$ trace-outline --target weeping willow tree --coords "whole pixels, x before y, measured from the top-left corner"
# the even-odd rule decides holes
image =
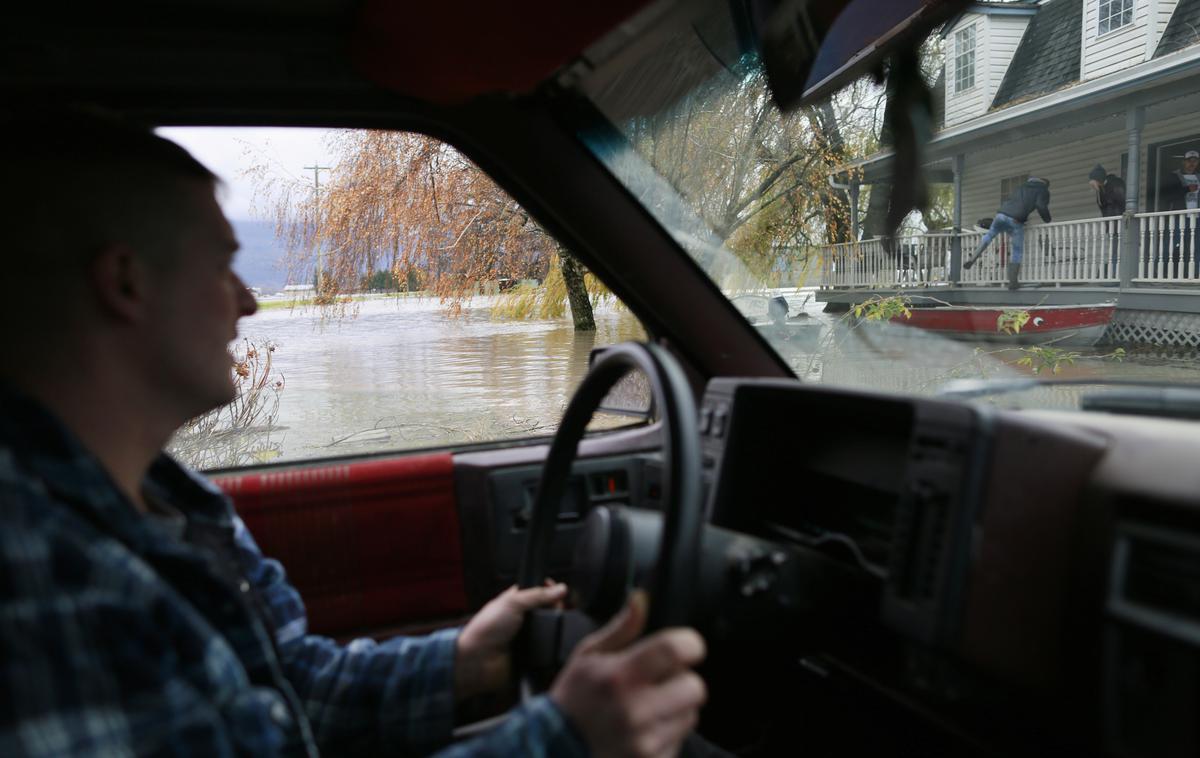
[[[412,133],[370,130],[341,132],[331,139],[335,166],[318,194],[309,182],[282,178],[262,166],[251,171],[258,195],[267,199],[279,236],[289,251],[289,278],[294,282],[315,281],[318,304],[335,305],[345,302],[344,295],[384,282],[400,290],[431,291],[456,313],[471,296],[489,291],[504,280],[546,280],[553,272],[565,285],[559,297],[569,303],[576,330],[595,329],[583,268],[486,174],[456,150],[435,139]]]
[[[545,286],[540,295],[554,301],[545,308],[514,308],[513,312],[551,312],[567,304],[577,329],[594,329],[592,306],[599,291],[579,264],[475,165],[448,145],[422,135],[384,131],[340,132],[332,141],[336,164],[319,195],[308,181],[279,179],[264,168],[255,175],[258,193],[269,198],[278,233],[292,253],[289,263],[292,282],[316,281],[319,302],[336,303],[342,295],[383,280],[400,289],[422,289],[436,294],[454,311],[490,281],[562,278],[562,295]],[[749,277],[761,284],[801,284],[794,273],[811,271],[821,245],[853,240],[849,196],[829,179],[842,166],[879,149],[886,99],[883,88],[865,78],[828,101],[784,115],[773,105],[764,75],[750,66],[716,76],[658,114],[632,117],[623,127],[633,146],[679,194],[690,210],[700,216],[720,245],[733,252]]]
[[[755,65],[719,74],[660,114],[632,119],[626,127],[634,145],[698,214],[719,243],[732,252],[758,281],[774,284],[787,272],[808,270],[820,245],[853,240],[849,195],[828,180],[837,168],[876,149],[882,114],[879,87],[864,79],[834,99],[784,115],[774,106],[764,75]]]

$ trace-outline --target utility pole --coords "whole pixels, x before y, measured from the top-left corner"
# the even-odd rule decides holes
[[[316,297],[320,297],[323,290],[323,245],[318,228],[315,235],[317,248],[316,277]],[[324,170],[331,170],[331,167],[318,165],[315,163],[311,166],[305,166],[304,170],[313,172],[313,177],[316,208],[318,212],[314,217],[314,224],[319,224],[319,206],[320,190],[319,171]]]

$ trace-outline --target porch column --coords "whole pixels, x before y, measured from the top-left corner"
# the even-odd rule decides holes
[[[951,238],[950,264],[949,277],[950,282],[957,284],[961,278],[962,248],[962,210],[963,188],[962,184],[965,160],[964,154],[955,154],[953,161],[953,234]]]
[[[856,241],[860,238],[859,217],[860,182],[855,178],[850,181],[849,188],[850,208],[851,240]]]
[[[1139,211],[1141,175],[1141,134],[1144,127],[1145,115],[1145,106],[1134,106],[1127,111],[1128,156],[1126,186],[1126,205],[1122,228],[1123,239],[1119,271],[1121,288],[1130,287],[1138,269],[1139,257],[1141,253],[1139,225],[1134,215]]]

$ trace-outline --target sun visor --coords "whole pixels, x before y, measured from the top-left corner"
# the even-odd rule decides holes
[[[462,103],[480,95],[529,92],[596,41],[646,5],[649,0],[612,0],[602,3],[565,3],[560,0],[534,0],[516,5],[497,2],[440,2],[408,3],[385,0],[366,0],[359,12],[349,51],[356,66],[370,81],[398,93],[440,104]]]
[[[970,0],[781,0],[751,0],[748,14],[758,33],[761,56],[771,90],[779,107],[785,112],[827,97],[857,78],[880,67],[884,59],[900,48],[917,45],[935,28],[970,4]]]
[[[745,30],[739,4],[715,0],[696,0],[692,2],[651,4],[647,12],[635,18],[586,51],[575,70],[575,80],[563,82],[581,91],[595,102],[604,103],[604,113],[615,122],[662,112],[705,82],[722,75],[732,75],[744,53],[753,47],[753,38]]]

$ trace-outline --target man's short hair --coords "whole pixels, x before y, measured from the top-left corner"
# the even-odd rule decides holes
[[[181,147],[146,128],[100,110],[63,109],[0,119],[0,143],[8,147],[4,182],[0,183],[0,220],[5,231],[4,245],[0,247],[0,263],[14,289],[63,292],[66,299],[72,289],[83,285],[82,273],[89,257],[107,244],[128,243],[150,262],[169,266],[190,216],[186,182],[216,183],[216,176]],[[32,303],[13,302],[9,291],[7,307],[30,307]]]
[[[103,244],[127,242],[149,256],[164,256],[183,222],[183,193],[179,191],[181,179],[214,183],[217,177],[178,145],[155,134],[150,129],[102,111],[73,109],[48,111],[0,120],[0,142],[12,150],[6,161],[7,182],[0,184],[0,212],[6,232],[5,263],[19,270],[47,255],[63,265],[83,260]]]
[[[43,111],[27,116],[11,116],[0,120],[0,134],[8,145],[19,148],[16,157],[22,161],[55,161],[86,165],[117,161],[155,168],[184,177],[212,181],[216,176],[180,146],[156,134],[149,128],[105,111],[89,109],[62,109]]]

